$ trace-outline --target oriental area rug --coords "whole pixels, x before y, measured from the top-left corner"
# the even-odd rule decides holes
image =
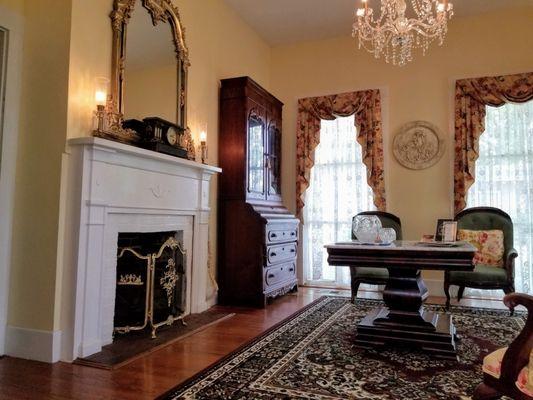
[[[524,326],[526,315],[517,311],[513,317],[508,311],[460,307],[452,307],[450,311],[461,337],[458,347],[458,361],[442,360],[432,358],[414,350],[364,350],[353,346],[357,322],[373,308],[380,305],[379,301],[358,299],[355,305],[350,303],[348,299],[339,297],[322,297],[315,302],[209,368],[160,397],[165,400],[192,399],[210,400],[219,399],[332,399],[391,400],[405,399],[414,400],[456,400],[469,399],[475,388],[482,380],[481,364],[484,356],[498,348],[506,346],[513,340]],[[445,312],[442,306],[426,305],[430,310]]]

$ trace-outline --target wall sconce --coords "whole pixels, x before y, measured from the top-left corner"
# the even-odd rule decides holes
[[[206,129],[205,129],[200,132],[200,148],[201,162],[206,165],[207,157],[207,147],[206,140],[207,136]]]
[[[109,79],[103,77],[95,78],[95,89],[94,93],[96,106],[96,110],[95,114],[97,119],[97,125],[96,130],[99,132],[104,132],[105,130],[106,104],[107,105],[109,86]]]

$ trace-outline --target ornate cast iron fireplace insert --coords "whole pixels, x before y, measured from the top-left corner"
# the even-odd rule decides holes
[[[114,326],[114,333],[124,334],[133,331],[143,330],[148,327],[151,331],[151,337],[155,338],[157,329],[165,325],[171,326],[175,321],[180,320],[185,325],[183,320],[186,304],[186,285],[185,268],[186,252],[183,248],[183,231],[177,232],[139,233],[120,233],[118,243],[116,291]]]

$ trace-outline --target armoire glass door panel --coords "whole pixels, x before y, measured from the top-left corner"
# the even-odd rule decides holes
[[[281,179],[280,181],[281,173],[281,133],[276,124],[270,124],[268,131],[268,155],[267,153],[268,161],[268,195],[276,197],[281,194]]]
[[[265,148],[264,125],[263,121],[257,116],[253,115],[249,118],[248,127],[249,130],[248,135],[248,193],[259,195],[253,197],[263,197],[265,193]]]

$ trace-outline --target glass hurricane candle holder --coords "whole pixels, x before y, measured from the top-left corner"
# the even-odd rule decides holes
[[[105,129],[105,121],[106,113],[105,108],[107,103],[109,87],[109,79],[103,77],[99,77],[95,79],[94,88],[94,99],[96,106],[96,110],[95,114],[96,118],[96,132],[103,132]]]
[[[207,146],[206,142],[207,136],[205,129],[200,134],[200,152],[201,162],[206,165],[207,159]]]

